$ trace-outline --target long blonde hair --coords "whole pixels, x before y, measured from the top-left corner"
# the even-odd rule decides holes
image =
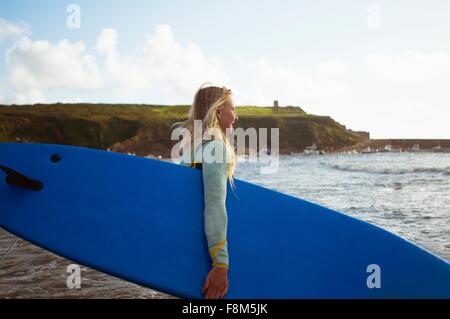
[[[219,120],[217,114],[227,103],[232,103],[232,92],[225,87],[207,86],[204,85],[212,85],[208,82],[201,85],[199,89],[195,94],[194,101],[190,108],[188,115],[188,119],[184,121],[175,123],[173,125],[186,128],[190,133],[191,138],[186,138],[180,142],[182,146],[190,143],[191,148],[194,152],[194,120],[202,120],[202,135],[203,137],[206,131],[215,131],[214,138],[219,140],[225,145],[227,156],[227,161],[228,165],[227,170],[227,175],[230,181],[231,185],[233,185],[233,176],[236,164],[236,155],[234,149],[231,145],[225,133],[220,129]]]

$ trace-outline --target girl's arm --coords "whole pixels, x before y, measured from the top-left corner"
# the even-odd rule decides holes
[[[204,226],[213,267],[228,269],[229,262],[227,244],[227,230],[228,218],[226,208],[227,178],[227,163],[210,163],[207,161],[203,161],[202,166],[202,171],[204,187],[204,201],[205,205],[204,216]],[[223,147],[223,152],[225,152],[224,145],[218,141],[213,141],[210,143],[217,143],[218,147]]]

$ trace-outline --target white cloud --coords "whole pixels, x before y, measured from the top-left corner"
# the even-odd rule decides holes
[[[118,52],[118,33],[111,28],[102,30],[97,42],[96,49],[105,56],[106,77],[111,81],[107,84],[117,88],[114,92],[119,97],[149,99],[149,102],[155,102],[155,96],[160,97],[164,103],[176,103],[185,102],[192,99],[193,92],[205,81],[223,84],[228,81],[228,77],[220,60],[212,58],[207,58],[196,44],[191,42],[184,46],[175,39],[169,25],[157,25],[153,33],[146,35],[140,53],[134,56],[127,56]]]
[[[450,76],[450,56],[444,53],[440,52],[427,53],[415,51],[409,51],[405,53],[395,55],[391,52],[376,53],[368,55],[368,65],[370,74],[379,80],[388,81],[394,84],[408,85],[413,84],[426,84],[431,80],[448,79]]]
[[[85,48],[82,42],[71,43],[67,39],[54,44],[44,40],[36,41],[25,36],[15,42],[6,52],[6,62],[9,73],[10,99],[12,103],[34,103],[55,100],[46,98],[50,91],[56,92],[75,91],[66,93],[70,96],[83,94],[82,90],[97,90],[97,95],[106,102],[112,101],[150,103],[185,103],[193,98],[193,93],[203,82],[208,81],[222,85],[226,84],[228,77],[220,60],[213,58],[207,58],[196,44],[191,42],[184,46],[175,39],[169,25],[158,25],[152,33],[146,35],[140,49],[136,54],[126,55],[118,51],[119,35],[113,28],[102,29],[94,49],[103,57],[104,62],[99,69],[95,59]]]
[[[262,105],[271,105],[276,98],[282,105],[299,105],[312,114],[329,115],[341,123],[352,129],[369,131],[376,138],[450,138],[450,129],[447,123],[450,116],[448,83],[450,83],[450,56],[442,52],[428,53],[412,51],[404,53],[380,53],[367,55],[367,60],[355,61],[349,66],[336,59],[330,59],[313,64],[277,64],[263,58],[254,63],[244,61],[241,57],[235,57],[231,74],[244,75],[240,77],[232,77],[232,89],[239,88],[235,92],[235,102],[239,105],[253,104]]]
[[[113,28],[108,28],[102,30],[97,40],[96,49],[100,54],[104,55],[104,66],[105,80],[107,81],[106,86],[113,89],[111,91],[116,97],[124,99],[130,99],[137,98],[139,94],[139,90],[149,89],[151,86],[150,78],[145,69],[143,58],[142,56],[129,56],[121,55],[118,51],[118,34]]]
[[[0,42],[5,39],[9,37],[15,37],[23,35],[29,35],[30,33],[28,26],[23,22],[19,23],[21,24],[16,24],[8,21],[3,18],[0,18]]]
[[[327,79],[335,79],[344,78],[348,76],[349,74],[349,70],[347,66],[343,63],[333,58],[326,60],[319,63],[317,67],[317,73],[319,77]]]
[[[125,54],[120,51],[120,40],[118,32],[111,28],[102,29],[94,49],[100,55],[102,63],[98,66],[94,57],[81,42],[72,43],[66,40],[53,44],[46,41],[35,41],[24,35],[6,51],[7,65],[9,72],[8,86],[3,91],[3,101],[8,96],[8,102],[17,103],[55,102],[55,91],[60,102],[74,102],[79,101],[157,103],[169,104],[190,103],[200,84],[207,81],[230,87],[234,91],[235,104],[270,105],[277,98],[281,105],[300,105],[311,113],[331,116],[351,129],[371,131],[373,137],[423,138],[450,137],[448,124],[450,92],[447,87],[450,82],[450,55],[444,52],[433,52],[429,53],[418,51],[373,53],[345,64],[336,57],[314,62],[299,60],[296,64],[276,63],[264,57],[252,62],[238,55],[226,65],[219,59],[206,56],[198,45],[192,42],[185,44],[178,42],[169,25],[159,25],[150,33],[145,35],[139,49],[132,54]]]
[[[108,55],[115,55],[117,52],[118,33],[112,28],[107,28],[102,30],[99,36],[97,41],[96,48],[99,52]]]
[[[237,104],[271,105],[273,100],[277,99],[281,105],[292,105],[309,106],[308,111],[318,114],[330,114],[331,109],[335,107],[338,99],[345,99],[351,94],[350,77],[350,73],[348,67],[343,63],[335,59],[328,59],[311,66],[294,65],[284,64],[275,64],[264,58],[259,59],[256,63],[244,62],[242,58],[236,60],[236,69],[240,70],[239,74],[245,74],[246,76],[239,79],[233,78],[233,84],[241,88],[236,95]]]
[[[385,53],[372,54],[368,56],[368,71],[372,81],[374,90],[378,92],[374,98],[378,101],[384,98],[385,104],[396,103],[398,112],[413,112],[423,114],[435,115],[437,117],[444,112],[450,117],[450,111],[448,107],[448,102],[450,99],[450,92],[448,88],[450,81],[450,55],[440,52],[427,53],[418,51],[409,51],[401,54]]]
[[[61,89],[99,89],[102,85],[102,78],[97,68],[95,60],[93,56],[86,53],[85,48],[82,42],[71,43],[67,40],[63,40],[56,44],[52,44],[47,41],[40,40],[34,41],[27,37],[23,37],[14,43],[6,52],[6,60],[10,75],[9,80],[17,95],[13,100],[20,101],[26,101],[29,103],[42,102],[44,99],[43,91],[54,88]]]
[[[14,96],[11,101],[11,104],[29,104],[42,103],[46,103],[47,101],[41,90],[32,88],[26,90],[20,91],[14,95]]]
[[[347,123],[351,122],[372,132],[374,137],[381,138],[450,138],[450,128],[447,123],[450,116],[450,108],[447,107],[450,100],[450,92],[447,87],[450,82],[450,55],[440,52],[406,51],[408,52],[388,52],[372,53],[367,56],[367,72],[353,84],[355,93],[352,103],[356,112],[358,104],[364,113],[358,117],[350,118]]]

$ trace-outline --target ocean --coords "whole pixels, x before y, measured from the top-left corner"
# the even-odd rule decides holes
[[[276,173],[265,175],[261,173],[261,168],[268,164],[238,162],[235,177],[241,179],[322,205],[379,226],[403,237],[450,261],[450,154],[446,153],[384,153],[341,155],[337,154],[321,155],[279,155],[279,168]],[[0,298],[175,298],[175,297],[127,282],[85,267],[81,267],[82,280],[80,289],[69,289],[66,284],[67,274],[66,269],[72,262],[41,249],[0,229],[0,259],[15,242],[6,257],[0,261]]]

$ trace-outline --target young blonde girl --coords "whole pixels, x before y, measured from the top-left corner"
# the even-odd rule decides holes
[[[238,118],[233,104],[231,90],[224,87],[206,86],[204,83],[196,93],[187,121],[175,123],[189,130],[190,134],[189,138],[185,138],[181,143],[184,147],[189,144],[192,151],[190,161],[182,164],[197,168],[201,168],[204,186],[204,200],[205,204],[204,217],[205,231],[212,263],[212,267],[207,276],[202,290],[206,298],[223,298],[228,290],[228,270],[229,264],[227,238],[227,229],[228,217],[226,209],[227,180],[233,185],[233,175],[236,163],[235,153],[226,136],[227,129],[232,129],[234,123]],[[200,140],[195,140],[194,121],[201,121],[201,136],[197,136]],[[211,154],[221,154],[222,156],[211,156]]]

